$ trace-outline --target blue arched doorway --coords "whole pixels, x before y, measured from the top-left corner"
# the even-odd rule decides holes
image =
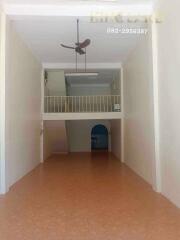
[[[92,152],[94,150],[108,150],[108,131],[106,127],[103,125],[99,124],[97,125],[92,128],[91,135],[91,148]]]

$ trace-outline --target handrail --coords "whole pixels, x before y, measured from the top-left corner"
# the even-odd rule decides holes
[[[120,112],[120,107],[121,99],[120,95],[91,95],[89,96],[45,96],[44,103],[44,112],[47,113],[71,113],[76,112],[74,113],[81,112]]]

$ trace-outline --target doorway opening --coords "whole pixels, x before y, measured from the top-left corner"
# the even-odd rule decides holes
[[[96,125],[92,128],[91,135],[91,151],[108,151],[108,129],[103,125],[100,124]]]

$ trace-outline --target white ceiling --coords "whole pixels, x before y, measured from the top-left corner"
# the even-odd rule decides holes
[[[65,49],[60,46],[60,42],[68,45],[73,46],[76,41],[76,17],[24,17],[21,19],[16,19],[12,21],[14,25],[19,34],[39,60],[44,63],[73,63],[75,60],[75,55],[74,51],[69,49]],[[132,34],[107,34],[107,27],[125,27],[119,24],[101,23],[91,23],[89,17],[80,17],[80,40],[82,41],[87,38],[91,38],[91,45],[87,49],[87,61],[90,63],[114,63],[123,62],[135,46],[139,40],[143,37],[142,35]],[[84,56],[79,56],[78,59],[79,63],[84,61]],[[139,27],[140,26],[132,25],[131,24],[126,27]]]
[[[80,0],[82,1],[76,0],[2,0],[5,11],[10,17],[13,22],[15,27],[22,38],[39,60],[43,63],[75,63],[75,53],[71,50],[60,47],[60,42],[72,46],[76,41],[76,21],[77,15],[80,19],[80,38],[82,41],[87,38],[91,38],[91,44],[87,50],[87,59],[88,63],[118,63],[124,61],[140,39],[142,37],[134,34],[107,34],[107,27],[125,27],[121,25],[100,23],[90,23],[89,18],[83,16],[91,16],[92,10],[102,9],[110,11],[119,10],[126,11],[149,12],[155,0]],[[78,61],[83,62],[84,60],[84,56],[79,56]],[[130,10],[128,7],[129,6],[135,7]],[[121,6],[125,6],[125,9],[121,8]],[[82,7],[86,4],[85,8]],[[130,24],[128,27],[132,27]]]
[[[41,5],[49,4],[53,5],[56,4],[58,5],[63,3],[72,2],[84,3],[87,2],[114,2],[122,4],[148,4],[154,2],[154,0],[80,0],[82,1],[76,0],[3,0],[1,1],[7,4],[37,4],[35,5],[43,4]]]

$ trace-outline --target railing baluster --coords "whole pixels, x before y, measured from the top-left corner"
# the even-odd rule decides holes
[[[48,97],[46,97],[46,102],[45,100],[46,104],[46,111],[48,114]]]
[[[120,113],[121,111],[121,96],[119,96],[119,100],[120,108]]]
[[[69,96],[65,97],[66,101],[66,112],[68,112],[68,103],[69,97],[67,97]]]
[[[83,96],[78,97],[80,98],[80,112],[83,112],[83,99],[82,98]]]
[[[69,112],[69,96],[67,96],[67,112]]]
[[[68,112],[68,97],[65,97],[66,107],[66,112]]]
[[[106,112],[108,112],[108,96],[106,96]]]
[[[58,105],[57,100],[57,96],[55,96],[55,112],[58,112]]]
[[[64,95],[63,97],[63,104],[64,110],[66,113],[66,103]]]
[[[46,104],[46,111],[48,114],[48,97],[46,97],[46,102],[45,100]]]
[[[95,112],[97,112],[97,94],[95,97]]]
[[[74,99],[75,99],[75,113],[76,111],[76,95]]]
[[[115,99],[115,95],[113,95],[113,111],[114,111]]]
[[[88,96],[88,112],[90,112],[90,96]]]
[[[53,112],[55,112],[55,100],[54,102],[55,97],[53,97]]]
[[[83,101],[83,95],[81,98],[81,102],[82,112],[84,112]]]
[[[101,107],[102,111],[103,113],[104,111],[104,103],[103,98],[105,97],[101,96],[102,100],[101,102],[102,108]]]
[[[103,96],[103,110],[105,113],[105,96]]]
[[[71,112],[73,112],[73,97],[71,95]]]
[[[107,110],[107,96],[105,94],[105,112],[109,112]]]
[[[46,103],[46,98],[45,96],[44,101],[43,111],[46,113],[47,109],[46,111],[47,106]]]
[[[109,97],[109,111],[111,112],[112,111],[111,108],[111,94]]]
[[[49,96],[47,97],[48,101],[48,114],[50,111],[50,97]]]
[[[110,96],[106,96],[106,110],[108,113],[109,108],[108,110],[108,97]]]
[[[116,104],[118,104],[118,96],[116,96]]]
[[[91,112],[93,112],[93,96],[90,96],[90,100],[91,108]]]
[[[61,114],[63,112],[62,109],[62,96],[60,96],[60,102]]]
[[[72,112],[74,112],[74,106],[75,108],[74,103],[74,97],[72,95]]]
[[[98,112],[100,112],[100,97],[99,96],[97,97],[98,103]]]
[[[48,112],[51,112],[51,99],[52,98],[48,97]]]
[[[104,96],[102,97],[103,101],[103,113],[105,111],[105,107],[104,100]]]
[[[57,110],[59,114],[59,96],[57,98],[57,108],[58,110]]]
[[[98,96],[98,112],[101,112],[101,98],[102,97]]]

